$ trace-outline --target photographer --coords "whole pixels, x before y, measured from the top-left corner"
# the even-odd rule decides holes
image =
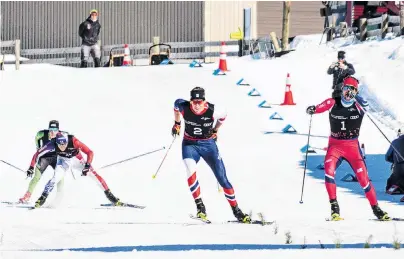
[[[348,76],[351,76],[355,74],[355,70],[352,64],[346,62],[345,57],[345,52],[343,51],[338,51],[338,60],[337,62],[333,62],[328,69],[327,73],[330,75],[333,75],[333,81],[332,90],[333,88],[332,98],[340,98],[341,92],[342,92],[341,87],[344,78]]]

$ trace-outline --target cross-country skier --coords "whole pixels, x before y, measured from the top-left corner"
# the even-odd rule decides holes
[[[49,152],[45,154],[39,159],[34,171],[34,167],[30,167],[27,171],[27,177],[33,177],[29,184],[28,190],[23,197],[19,199],[19,203],[28,203],[33,192],[43,173],[44,173],[48,166],[51,166],[54,170],[56,166],[56,154],[53,150],[53,152]],[[41,130],[37,132],[35,139],[36,148],[38,150],[55,138],[56,135],[59,131],[59,122],[56,120],[51,120],[49,123],[48,129]],[[58,191],[63,188],[63,178],[58,185]]]
[[[340,216],[340,210],[336,195],[336,184],[334,178],[337,164],[343,159],[347,161],[355,173],[360,185],[364,189],[365,195],[369,202],[375,216],[380,220],[391,220],[386,212],[382,211],[378,205],[375,189],[369,180],[368,173],[361,151],[358,140],[359,135],[362,122],[365,112],[362,108],[368,106],[367,102],[358,95],[358,79],[348,76],[343,81],[342,93],[340,102],[330,98],[316,106],[308,106],[307,113],[311,115],[321,113],[330,110],[329,117],[331,133],[325,158],[325,183],[331,206],[331,216],[332,220],[343,220]]]
[[[122,202],[112,194],[106,183],[101,176],[97,174],[95,170],[91,166],[93,158],[93,153],[86,145],[81,142],[74,136],[59,132],[56,136],[54,141],[51,141],[44,146],[35,153],[32,159],[30,167],[34,167],[38,160],[44,155],[50,152],[55,152],[56,156],[56,166],[53,177],[48,181],[40,198],[36,202],[35,207],[38,208],[44,204],[49,194],[53,189],[55,184],[58,184],[64,177],[67,170],[74,168],[82,170],[82,175],[87,176],[88,172],[93,177],[101,184],[108,199],[116,206],[122,206]],[[87,158],[85,161],[80,152],[81,151],[86,154]]]
[[[200,87],[196,87],[191,90],[191,100],[187,101],[182,99],[177,99],[174,104],[174,111],[175,123],[172,129],[172,135],[175,137],[180,134],[181,122],[181,114],[185,124],[185,131],[182,146],[182,155],[188,176],[188,184],[196,204],[197,210],[197,217],[207,220],[207,214],[204,204],[202,200],[200,187],[196,173],[196,167],[201,157],[205,160],[212,170],[218,182],[221,186],[234,214],[238,221],[246,223],[252,222],[250,216],[242,212],[239,207],[235,197],[234,190],[226,175],[226,170],[222,159],[220,156],[218,148],[216,144],[217,132],[226,118],[226,114],[219,114],[214,104],[210,103],[205,100],[205,90]]]

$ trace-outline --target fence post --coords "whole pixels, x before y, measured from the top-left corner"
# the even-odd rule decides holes
[[[276,53],[277,52],[280,52],[281,50],[280,46],[279,45],[277,37],[275,32],[271,32],[270,35],[270,37],[272,41],[275,48]]]
[[[240,57],[244,56],[244,46],[243,41],[244,41],[243,39],[239,39],[238,42],[238,57]]]
[[[18,39],[16,40],[15,41],[15,66],[16,70],[19,70],[20,64],[20,40]]]
[[[2,55],[0,51],[0,71],[3,70],[4,70],[4,56],[3,53]]]
[[[402,6],[399,15],[400,13],[400,29],[401,35],[404,35],[404,9]]]
[[[361,18],[360,21],[360,41],[362,41],[366,40],[367,26],[367,19],[365,18]]]
[[[158,44],[160,43],[159,36],[154,36],[152,40],[153,40],[153,46],[154,44]],[[153,47],[153,48],[151,52],[153,53],[151,54],[157,53],[159,52],[159,48],[161,47],[158,46],[157,46]]]
[[[284,1],[283,8],[283,17],[282,36],[282,47],[283,51],[285,51],[289,49],[289,41],[288,43],[289,35],[289,25],[290,17],[291,1]]]
[[[340,22],[341,33],[341,37],[346,37],[347,35],[347,23],[345,22]]]
[[[327,33],[327,42],[332,41],[334,38],[335,29],[336,25],[336,17],[335,15],[331,15],[331,24],[329,24],[329,28],[330,28]]]
[[[388,27],[388,17],[387,13],[385,14],[383,14],[382,17],[382,39],[384,39],[387,33]]]

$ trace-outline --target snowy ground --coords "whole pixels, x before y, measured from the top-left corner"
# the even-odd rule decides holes
[[[361,91],[369,98],[379,125],[389,138],[393,139],[397,129],[404,121],[399,97],[404,91],[401,85],[404,76],[402,70],[404,55],[399,54],[403,39],[349,45],[345,42],[338,42],[332,46],[318,45],[319,36],[302,37],[296,51],[277,60],[228,59],[229,73],[225,76],[212,76],[213,71],[218,65],[206,65],[202,68],[190,68],[186,65],[122,68],[78,69],[45,65],[24,65],[19,72],[8,69],[0,73],[0,116],[2,123],[0,138],[0,158],[26,170],[35,149],[34,136],[39,129],[46,128],[49,120],[58,118],[62,129],[74,134],[95,152],[94,168],[166,146],[165,150],[99,171],[115,194],[124,201],[148,206],[144,211],[127,208],[104,209],[98,205],[107,202],[102,192],[90,178],[82,177],[75,171],[75,181],[71,174],[66,175],[65,197],[60,207],[52,208],[52,195],[43,209],[32,211],[0,204],[0,258],[83,258],[87,256],[94,258],[172,258],[203,258],[217,256],[228,258],[244,258],[248,256],[256,258],[342,258],[355,258],[359,256],[401,256],[402,252],[391,249],[393,238],[404,240],[404,222],[375,222],[369,205],[357,183],[342,183],[339,179],[351,170],[345,163],[337,172],[338,197],[345,222],[327,222],[323,219],[329,216],[329,206],[322,171],[315,168],[322,161],[324,152],[310,155],[303,204],[299,204],[304,162],[304,155],[300,150],[307,142],[309,118],[304,111],[308,105],[319,103],[331,95],[331,76],[326,74],[327,67],[335,60],[337,49],[347,50],[347,59],[353,63],[361,80]],[[218,192],[215,179],[207,165],[201,162],[198,168],[198,176],[209,218],[218,224],[204,225],[187,217],[196,210],[187,185],[186,174],[181,158],[181,143],[176,139],[157,178],[151,179],[172,140],[170,135],[173,122],[173,104],[176,98],[188,98],[190,90],[197,85],[205,88],[208,100],[227,109],[228,117],[219,134],[218,145],[241,208],[246,211],[263,212],[268,220],[277,220],[270,226],[219,224],[234,217],[222,193]],[[384,154],[389,144],[367,117],[363,123],[360,141],[365,144],[370,177],[377,190],[381,207],[394,217],[404,217],[403,205],[397,196],[384,195],[384,184],[389,175],[389,165],[384,162]],[[24,174],[0,162],[0,201],[16,201],[25,191],[29,181]],[[329,130],[327,114],[313,116],[310,143],[316,147],[326,147]],[[287,73],[290,73],[295,106],[274,106],[266,109],[257,107],[264,99],[273,104],[282,103]],[[52,171],[47,170],[33,195],[33,202],[39,196]],[[289,123],[297,130],[297,134],[285,134],[279,133]],[[378,249],[360,249],[371,234],[371,245]],[[269,120],[269,116],[277,111],[285,120]],[[253,97],[247,95],[255,87],[263,96]],[[237,86],[236,82],[243,77],[251,86]],[[287,231],[292,237],[292,244],[285,244]],[[334,250],[336,241],[341,242],[343,250]],[[321,249],[320,243],[329,249]],[[308,249],[300,249],[304,243]]]

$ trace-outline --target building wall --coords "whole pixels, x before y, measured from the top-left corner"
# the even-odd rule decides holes
[[[312,34],[323,33],[324,18],[320,16],[320,8],[324,7],[321,1],[292,1],[291,4],[290,36],[291,37],[298,35]],[[269,33],[273,31],[277,34],[278,38],[282,37],[283,7],[283,2],[279,1],[257,1],[257,33],[258,37],[264,37],[269,35]]]
[[[80,46],[81,40],[78,35],[78,27],[89,15],[90,9],[97,9],[99,13],[99,18],[102,28],[100,36],[103,45],[129,43],[145,43],[152,42],[152,36],[160,36],[160,42],[189,41],[202,41],[204,37],[203,33],[204,7],[203,1],[163,1],[159,2],[155,1],[79,1],[2,1],[2,21],[3,27],[1,39],[8,40],[21,39],[22,49],[71,47]]]
[[[238,31],[239,26],[243,31],[243,8],[251,8],[251,38],[257,38],[257,28],[256,24],[257,18],[257,1],[205,1],[205,12],[204,16],[205,18],[204,35],[205,41],[226,41],[230,40],[230,33]],[[219,47],[207,47],[205,51],[219,51]],[[207,58],[206,62],[212,62],[218,58]]]
[[[251,22],[252,23],[251,30],[252,37],[255,38],[256,36],[256,1],[205,1],[205,28],[204,35],[206,41],[223,41],[230,40],[230,33],[237,31],[239,26],[243,31],[243,8],[251,8],[252,13]]]

